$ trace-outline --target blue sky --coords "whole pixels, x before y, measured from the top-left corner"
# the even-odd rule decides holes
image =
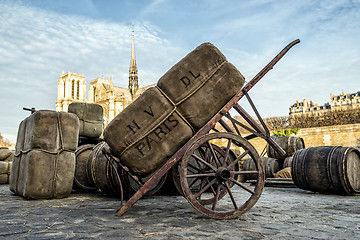
[[[313,0],[257,0],[253,1],[237,0],[201,0],[197,1],[185,0],[142,0],[138,1],[124,0],[115,1],[97,0],[64,0],[60,1],[44,0],[0,0],[0,133],[9,140],[15,142],[18,126],[22,119],[28,116],[30,112],[22,111],[23,107],[55,110],[55,103],[57,96],[57,82],[61,73],[69,71],[85,75],[87,83],[98,77],[110,78],[111,73],[116,86],[127,87],[131,50],[131,31],[135,29],[135,44],[140,86],[156,83],[158,79],[178,61],[197,46],[204,42],[211,42],[220,49],[223,53],[241,72],[248,81],[279,52],[288,43],[298,38],[302,41],[296,46],[251,90],[250,94],[263,117],[288,115],[289,106],[298,100],[306,99],[322,105],[330,100],[330,93],[337,95],[342,92],[349,93],[360,91],[360,1],[334,0],[317,1]]]

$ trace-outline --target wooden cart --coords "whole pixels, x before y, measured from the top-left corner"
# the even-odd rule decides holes
[[[268,129],[254,105],[248,92],[286,53],[292,47],[301,41],[295,40],[289,44],[250,81],[208,122],[159,169],[155,173],[152,177],[143,184],[139,190],[128,199],[124,205],[122,199],[120,208],[116,214],[120,216],[127,212],[136,202],[155,186],[158,181],[171,169],[180,192],[186,197],[193,207],[209,217],[219,219],[227,219],[234,218],[248,211],[258,201],[264,186],[264,170],[258,153],[248,140],[258,137],[262,138],[278,152],[282,155],[286,153],[271,137]],[[122,165],[119,159],[111,153],[110,149],[103,149],[110,161],[117,162],[135,181],[139,179],[129,169]],[[239,163],[245,158],[253,158],[257,170],[244,171],[239,168]],[[252,108],[260,124],[237,103],[244,95]],[[251,186],[239,180],[241,176],[247,174],[256,174],[256,184]],[[234,118],[229,111],[238,113],[247,124]],[[241,136],[240,127],[251,133],[246,136]],[[238,154],[233,154],[235,149]]]

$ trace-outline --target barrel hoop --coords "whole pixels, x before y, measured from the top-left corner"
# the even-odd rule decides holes
[[[326,163],[327,164],[326,166],[327,176],[329,184],[330,189],[335,192],[342,192],[342,190],[340,190],[338,181],[336,181],[336,178],[337,174],[340,179],[340,175],[338,175],[339,171],[339,160],[341,161],[339,146],[335,146],[334,148],[333,146],[327,156]]]
[[[342,180],[344,185],[343,185],[347,192],[349,194],[354,192],[354,189],[351,187],[350,182],[348,176],[347,165],[348,155],[352,150],[353,152],[353,148],[349,147],[344,147],[344,152],[342,155],[341,166],[341,170],[340,168],[342,174],[341,176],[341,180]]]
[[[96,158],[99,152],[102,148],[102,146],[106,143],[104,142],[103,142],[99,144],[94,148],[95,152],[91,160],[91,175],[94,182],[94,183],[98,189],[101,189],[97,183],[96,179],[95,168]]]
[[[303,187],[303,189],[309,190],[311,189],[309,183],[307,181],[305,174],[305,162],[307,161],[304,161],[310,149],[312,149],[313,148],[308,148],[303,151],[299,152],[304,156],[298,160],[300,160],[300,176],[302,180],[303,181],[299,181]],[[298,164],[299,163],[295,164],[298,165]]]

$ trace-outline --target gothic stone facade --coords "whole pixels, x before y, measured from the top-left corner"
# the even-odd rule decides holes
[[[131,89],[115,86],[113,84],[112,78],[109,80],[103,78],[98,78],[90,82],[90,85],[88,91],[88,98],[86,101],[85,95],[86,83],[84,75],[68,72],[61,75],[58,82],[58,98],[56,102],[56,111],[67,111],[69,105],[73,102],[95,103],[99,104],[103,107],[104,115],[104,124],[106,125],[118,114],[139,96],[148,88],[155,85],[150,85],[142,88],[138,88],[134,94],[131,94]]]
[[[86,100],[86,83],[84,75],[82,75],[70,72],[64,73],[60,76],[58,83],[58,95],[56,103],[56,111],[68,111],[68,106],[73,102],[85,102],[99,104],[103,107],[104,117],[104,124],[106,125],[118,114],[139,96],[148,88],[155,85],[155,84],[141,88],[139,88],[138,81],[138,70],[136,65],[135,54],[134,33],[132,36],[132,51],[129,72],[129,83],[128,88],[125,88],[114,86],[111,75],[110,80],[104,79],[104,77],[96,79],[90,82],[88,93],[88,100]]]

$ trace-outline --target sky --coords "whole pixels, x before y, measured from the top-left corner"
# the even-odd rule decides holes
[[[131,53],[132,29],[135,35],[135,47],[140,87],[156,83],[160,77],[187,54],[203,42],[212,42],[245,77],[246,81],[250,81],[282,48],[295,39],[301,39],[300,43],[292,48],[280,61],[249,93],[261,115],[267,117],[288,115],[290,106],[298,100],[308,99],[320,105],[330,101],[330,92],[338,96],[341,92],[352,93],[360,91],[360,0],[252,0],[180,0],[61,0],[0,0],[0,132],[8,141],[15,142],[19,123],[31,113],[22,107],[54,110],[57,97],[57,83],[61,74],[68,71],[84,75],[88,86],[90,81],[103,76],[108,80],[112,74],[114,85],[127,88]],[[242,98],[240,105],[247,106]]]

